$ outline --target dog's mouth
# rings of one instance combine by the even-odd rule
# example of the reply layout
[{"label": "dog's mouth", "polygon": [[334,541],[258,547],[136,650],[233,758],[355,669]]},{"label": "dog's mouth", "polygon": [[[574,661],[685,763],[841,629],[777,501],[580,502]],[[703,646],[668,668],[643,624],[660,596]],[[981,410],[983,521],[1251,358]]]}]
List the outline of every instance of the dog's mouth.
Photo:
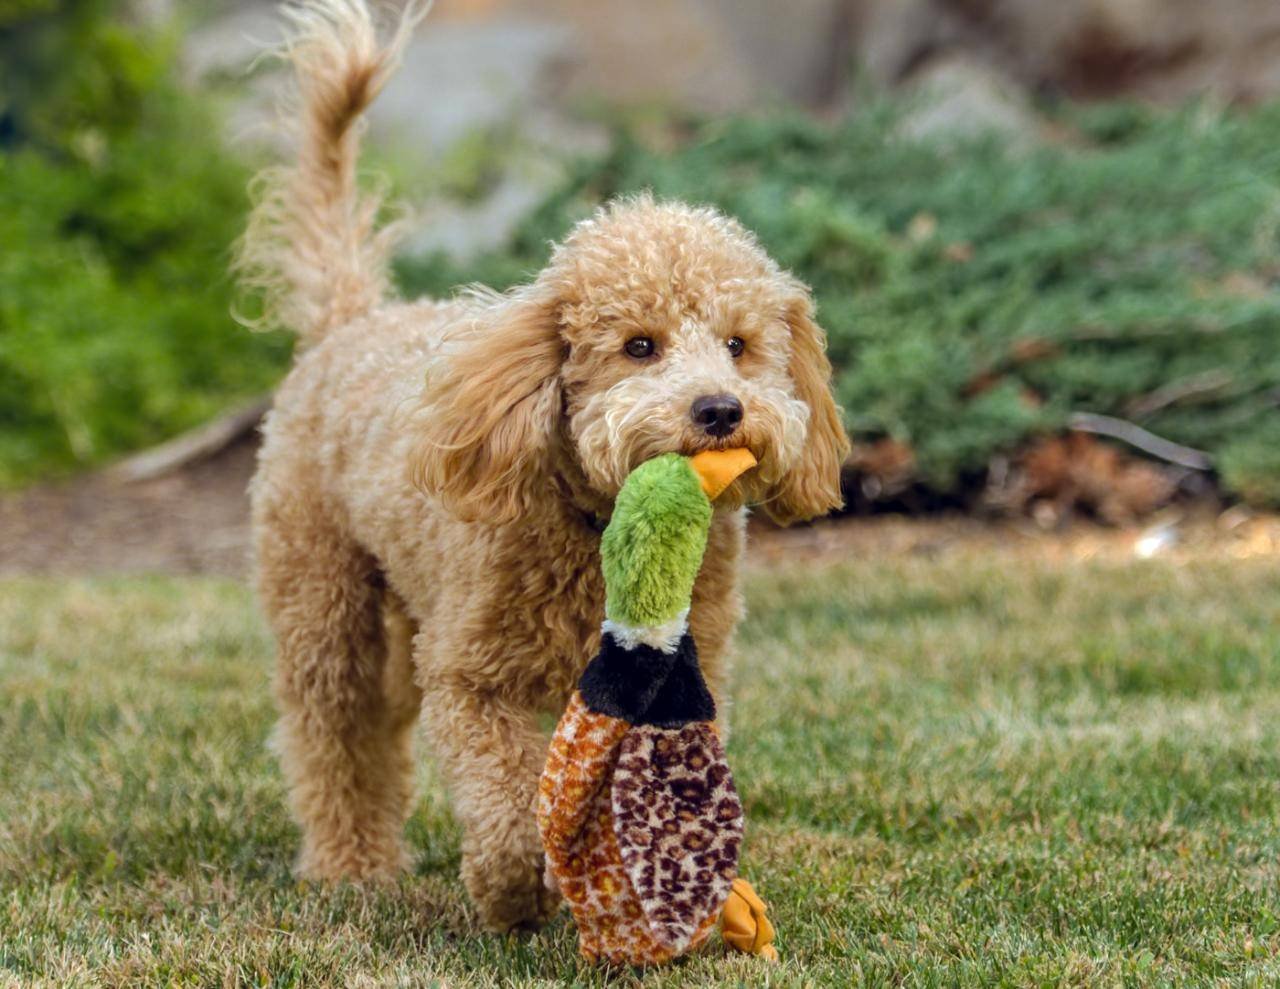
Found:
[{"label": "dog's mouth", "polygon": [[761,458],[763,451],[751,443],[740,433],[735,433],[725,437],[707,437],[692,439],[681,444],[679,448],[672,451],[685,456],[690,456],[709,451],[719,451],[733,449],[748,449],[758,462]]},{"label": "dog's mouth", "polygon": [[[740,432],[726,437],[671,437],[665,443],[661,441],[646,443],[632,450],[623,463],[618,464],[623,477],[647,461],[673,452],[687,458],[709,451],[747,449],[757,463],[729,483],[716,498],[716,506],[728,509],[740,508],[746,505],[762,503],[768,496],[777,466],[768,445],[757,440],[753,442]],[[623,481],[612,479],[603,489],[609,492],[612,499]]]},{"label": "dog's mouth", "polygon": [[717,505],[728,508],[738,508],[744,505],[758,502],[767,496],[768,485],[763,475],[772,469],[772,464],[766,464],[764,459],[768,454],[761,444],[749,442],[747,438],[739,432],[726,437],[710,437],[693,439],[681,445],[675,452],[691,457],[703,452],[742,449],[749,451],[756,462],[727,484],[716,499]]}]

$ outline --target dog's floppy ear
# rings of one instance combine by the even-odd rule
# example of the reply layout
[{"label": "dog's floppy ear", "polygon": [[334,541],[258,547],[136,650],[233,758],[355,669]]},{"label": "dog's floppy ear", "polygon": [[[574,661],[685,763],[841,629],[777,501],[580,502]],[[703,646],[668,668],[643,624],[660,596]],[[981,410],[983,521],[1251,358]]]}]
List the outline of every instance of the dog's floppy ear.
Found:
[{"label": "dog's floppy ear", "polygon": [[435,496],[462,521],[511,522],[527,511],[538,484],[546,482],[549,456],[561,410],[560,371],[566,348],[559,335],[556,307],[553,299],[530,292],[496,303],[467,329],[463,339],[446,343],[444,356],[428,374],[424,402],[417,415],[419,438],[410,465],[412,481],[422,490]]},{"label": "dog's floppy ear", "polygon": [[788,308],[785,318],[791,334],[789,369],[797,397],[808,406],[809,414],[805,443],[800,458],[777,484],[763,507],[777,523],[784,525],[818,516],[841,506],[840,472],[850,450],[849,441],[831,393],[831,366],[825,351],[826,335],[813,318],[813,303],[807,291],[802,290]]}]

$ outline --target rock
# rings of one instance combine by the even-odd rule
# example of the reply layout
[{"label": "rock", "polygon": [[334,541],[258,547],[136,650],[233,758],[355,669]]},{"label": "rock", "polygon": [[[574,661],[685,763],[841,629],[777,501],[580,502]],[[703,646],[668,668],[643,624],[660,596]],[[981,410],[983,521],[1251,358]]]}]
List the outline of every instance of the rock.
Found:
[{"label": "rock", "polygon": [[413,214],[410,231],[403,244],[404,253],[410,255],[442,252],[456,261],[465,262],[484,252],[502,248],[523,219],[540,204],[562,179],[563,169],[559,162],[543,157],[524,157],[518,165],[509,169],[495,188],[481,202],[474,204],[459,203],[442,197],[432,199]]},{"label": "rock", "polygon": [[545,22],[512,19],[489,22],[471,21],[428,23],[407,50],[401,68],[369,113],[371,138],[430,167],[449,148],[473,134],[508,128],[500,178],[482,202],[464,205],[439,196],[416,210],[404,248],[407,253],[442,251],[460,261],[503,246],[521,220],[563,179],[565,158],[585,153],[603,153],[609,140],[603,128],[578,121],[561,108],[567,102],[566,78],[579,59],[579,39],[568,26]]},{"label": "rock", "polygon": [[[462,205],[439,198],[411,210],[406,246],[410,252],[442,250],[461,260],[502,245],[516,225],[561,179],[566,157],[605,150],[607,133],[566,113],[568,77],[581,56],[581,40],[567,23],[523,18],[429,18],[406,49],[401,66],[369,112],[369,140],[377,157],[394,162],[395,170],[412,190],[415,175],[430,176],[460,142],[479,134],[502,132],[509,151],[496,167],[500,173],[484,202]],[[184,69],[194,85],[222,85],[229,90],[228,126],[233,141],[282,159],[293,153],[286,128],[281,126],[279,106],[289,84],[282,62],[266,55],[283,37],[283,21],[273,6],[251,2],[214,17],[188,36],[184,54]]]},{"label": "rock", "polygon": [[276,5],[260,4],[247,4],[233,7],[203,22],[185,35],[182,54],[183,69],[189,80],[199,84],[218,77],[236,79],[244,76],[262,55],[278,46],[283,38],[285,22]]},{"label": "rock", "polygon": [[773,0],[647,0],[643,3],[590,0],[440,0],[436,13],[442,18],[535,18],[570,26],[581,40],[581,59],[568,78],[569,93],[575,97],[623,103],[663,102],[710,112],[742,110],[770,101],[785,100],[809,102],[822,97],[830,84],[833,59],[848,33],[834,31],[848,3],[843,0],[792,0],[784,5]]},{"label": "rock", "polygon": [[[445,21],[430,19],[408,46],[401,66],[369,112],[373,141],[394,144],[397,151],[428,160],[440,157],[459,139],[502,123],[519,120],[537,107],[555,106],[563,97],[565,71],[578,55],[572,29],[564,25],[533,20]],[[281,62],[269,55],[283,37],[283,22],[275,8],[262,4],[245,4],[209,21],[187,36],[183,61],[187,74],[197,85],[220,81],[241,84],[231,113],[237,135],[247,140],[274,140],[274,125],[262,136],[251,127],[275,118],[275,109],[288,82]]]},{"label": "rock", "polygon": [[437,22],[429,19],[405,51],[402,64],[369,112],[372,138],[428,158],[437,157],[457,141],[473,133],[511,122],[517,126],[539,107],[553,107],[564,97],[564,76],[579,55],[574,32],[564,25],[534,20],[505,20],[489,22]]},{"label": "rock", "polygon": [[851,48],[859,69],[872,81],[882,86],[896,85],[918,64],[931,53],[957,45],[961,36],[962,22],[936,0],[861,0],[855,4],[857,12],[851,28],[853,36]]},{"label": "rock", "polygon": [[986,134],[998,135],[1015,148],[1025,148],[1036,144],[1040,128],[1040,123],[1021,88],[1012,80],[982,63],[963,55],[952,55],[929,63],[909,80],[909,85],[919,95],[920,105],[906,116],[900,129],[907,138],[955,140]]},{"label": "rock", "polygon": [[[1026,88],[1082,97],[1137,96],[1175,102],[1206,90],[1229,99],[1257,99],[1280,92],[1280,3],[1270,0],[923,0],[647,0],[642,4],[593,0],[439,0],[420,37],[441,70],[435,81],[463,79],[458,115],[471,111],[479,79],[487,79],[499,92],[523,87],[533,61],[538,76],[550,54],[559,94],[565,98],[627,103],[663,102],[713,112],[749,110],[771,101],[826,102],[836,95],[853,69],[885,84],[898,84],[930,60],[961,53],[1019,81]],[[252,40],[277,38],[277,4],[263,0],[200,6],[202,22],[188,45],[190,62],[198,76],[246,65],[256,50]],[[196,9],[190,0],[130,0],[141,10]]]},{"label": "rock", "polygon": [[1230,100],[1253,100],[1280,92],[1280,5],[1271,0],[1096,0],[1057,3],[1041,0],[856,0],[851,49],[857,62],[874,80],[894,84],[913,72],[922,60],[949,53],[965,53],[1021,81],[1025,86],[1081,98],[1138,97],[1178,103],[1206,91]]}]

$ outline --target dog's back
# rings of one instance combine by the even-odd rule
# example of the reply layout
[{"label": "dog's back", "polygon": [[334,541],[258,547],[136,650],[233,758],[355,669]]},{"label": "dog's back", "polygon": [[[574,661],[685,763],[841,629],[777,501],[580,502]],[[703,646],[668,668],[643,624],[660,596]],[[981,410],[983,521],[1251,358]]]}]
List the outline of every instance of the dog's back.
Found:
[{"label": "dog's back", "polygon": [[[263,171],[254,182],[255,204],[234,265],[243,287],[260,301],[261,313],[250,328],[283,328],[298,338],[294,366],[280,386],[264,431],[263,447],[251,492],[259,541],[268,537],[269,519],[305,497],[309,517],[342,515],[342,529],[371,553],[380,553],[372,525],[367,539],[360,531],[358,498],[348,497],[349,478],[376,475],[402,480],[403,503],[416,514],[426,507],[410,490],[403,447],[406,415],[420,397],[425,370],[444,335],[468,313],[467,300],[400,302],[391,293],[389,257],[399,231],[396,224],[378,226],[381,196],[360,189],[356,176],[364,114],[397,67],[405,44],[429,4],[410,0],[386,40],[380,43],[376,24],[363,0],[308,0],[283,8],[293,30],[282,54],[293,67],[296,85],[284,117],[297,141],[294,163]],[[259,577],[270,554],[258,545]],[[395,499],[384,483],[379,489],[389,504]]]}]

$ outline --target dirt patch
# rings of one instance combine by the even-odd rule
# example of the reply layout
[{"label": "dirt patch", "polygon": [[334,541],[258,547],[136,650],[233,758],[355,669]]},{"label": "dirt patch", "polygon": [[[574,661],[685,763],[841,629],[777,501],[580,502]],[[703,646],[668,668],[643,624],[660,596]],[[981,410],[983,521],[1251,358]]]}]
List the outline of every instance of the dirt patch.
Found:
[{"label": "dirt patch", "polygon": [[[125,483],[108,473],[90,475],[57,485],[39,486],[0,498],[0,574],[203,573],[242,577],[249,571],[248,484],[255,467],[257,436],[251,433],[210,457],[153,480]],[[1155,555],[1177,557],[1280,555],[1280,518],[1233,509],[1224,513],[1194,508],[1166,512],[1132,528],[1107,527],[1078,520],[1046,530],[1029,519],[990,522],[958,514],[911,518],[898,515],[841,518],[782,531],[754,518],[750,530],[749,565],[770,568],[792,563],[831,563],[842,559],[897,555],[937,556],[973,552],[1086,560]]]},{"label": "dirt patch", "polygon": [[788,530],[753,526],[750,542],[749,566],[772,569],[787,566],[827,565],[840,560],[914,556],[939,559],[960,555],[996,557],[1013,565],[1024,559],[1056,560],[1064,562],[1113,561],[1156,557],[1186,563],[1209,559],[1240,559],[1257,556],[1280,556],[1280,517],[1233,509],[1220,513],[1205,506],[1191,506],[1158,514],[1139,525],[1117,528],[1078,518],[1045,528],[1028,518],[993,521],[957,514],[916,517],[889,514],[870,517],[846,517]]},{"label": "dirt patch", "polygon": [[246,437],[207,459],[148,482],[124,483],[107,474],[93,474],[58,485],[42,485],[0,498],[0,574],[76,574],[110,572],[206,573],[237,576],[247,573],[249,542],[247,486],[254,470],[257,437]]}]

